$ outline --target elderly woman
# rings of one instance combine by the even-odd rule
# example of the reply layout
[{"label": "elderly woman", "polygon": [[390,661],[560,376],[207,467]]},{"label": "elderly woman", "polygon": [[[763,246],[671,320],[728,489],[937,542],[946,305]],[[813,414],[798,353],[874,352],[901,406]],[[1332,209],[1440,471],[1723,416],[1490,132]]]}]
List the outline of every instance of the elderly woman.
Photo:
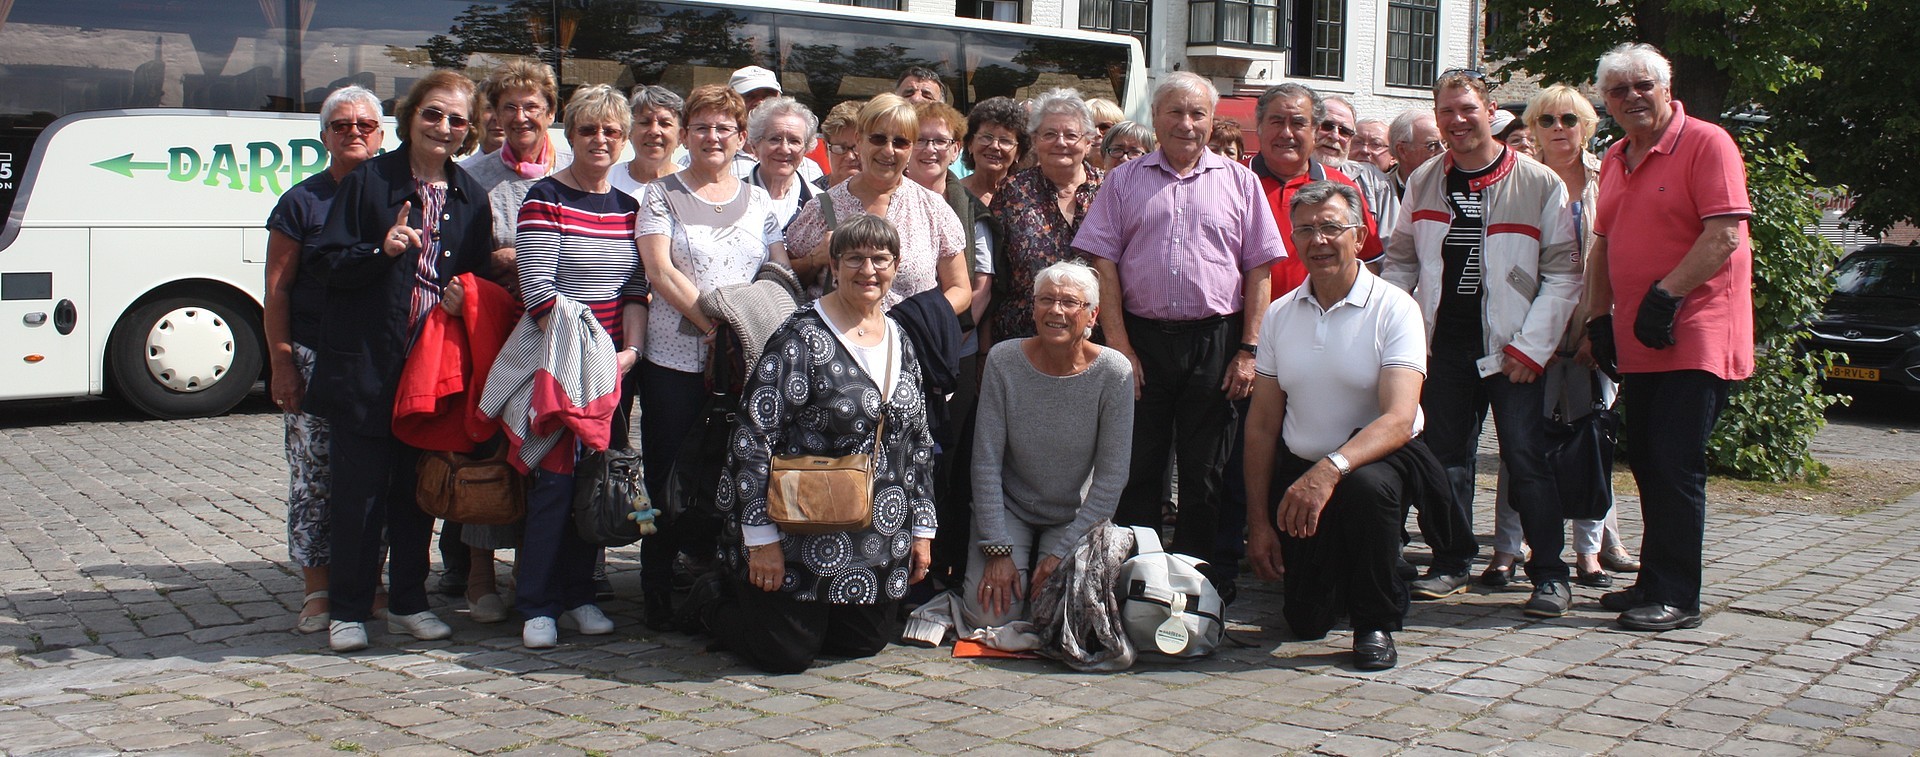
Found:
[{"label": "elderly woman", "polygon": [[1074,89],[1053,89],[1036,98],[1028,126],[1039,164],[1016,173],[1004,184],[993,205],[993,216],[1006,233],[1002,265],[996,266],[995,291],[989,334],[994,341],[1035,335],[1033,299],[1037,274],[1055,263],[1079,257],[1070,246],[1105,174],[1087,159],[1096,139],[1091,113]]},{"label": "elderly woman", "polygon": [[[1556,84],[1537,93],[1529,102],[1522,118],[1526,127],[1515,131],[1529,134],[1537,151],[1532,154],[1557,173],[1567,187],[1576,235],[1576,251],[1583,263],[1593,239],[1593,207],[1598,194],[1600,160],[1586,149],[1597,127],[1598,116],[1590,101],[1568,85]],[[1639,564],[1621,542],[1615,513],[1611,509],[1603,520],[1571,520],[1576,561],[1576,583],[1600,589],[1612,586],[1612,577],[1605,571],[1637,572]],[[1514,566],[1525,547],[1518,513],[1507,503],[1504,474],[1496,501],[1495,551],[1480,579],[1484,585],[1503,587],[1514,579]],[[1587,391],[1586,370],[1571,364],[1571,346],[1563,346],[1561,360],[1549,368],[1549,379],[1555,371],[1578,371],[1577,391]],[[1611,396],[1613,385],[1603,374],[1596,374],[1606,393]],[[1584,316],[1576,310],[1571,323],[1584,323]]]},{"label": "elderly woman", "polygon": [[1019,102],[1007,97],[993,97],[976,104],[968,113],[962,161],[972,171],[962,184],[981,202],[990,206],[999,187],[1030,148],[1025,107]]},{"label": "elderly woman", "polygon": [[860,164],[857,149],[862,137],[856,124],[861,108],[865,105],[865,101],[850,100],[839,103],[832,107],[822,122],[820,132],[827,145],[829,171],[823,178],[822,185],[829,188],[838,186],[859,172]]},{"label": "elderly woman", "polygon": [[891,281],[892,289],[884,298],[883,307],[890,308],[909,297],[931,289],[939,289],[956,315],[967,311],[971,301],[971,286],[964,257],[965,235],[962,223],[940,195],[904,178],[919,131],[919,121],[913,104],[895,94],[880,94],[867,102],[856,121],[861,169],[853,178],[834,187],[805,206],[787,230],[787,241],[795,272],[807,280],[833,265],[828,255],[829,237],[832,231],[821,205],[831,201],[834,218],[839,224],[864,213],[885,217],[897,231],[901,241],[900,259]]},{"label": "elderly woman", "polygon": [[1230,118],[1220,118],[1215,123],[1208,142],[1209,149],[1233,162],[1240,162],[1246,153],[1242,127],[1237,120]]},{"label": "elderly woman", "polygon": [[1116,102],[1106,98],[1091,98],[1086,101],[1093,118],[1099,136],[1102,140],[1112,127],[1125,120],[1125,115]]},{"label": "elderly woman", "polygon": [[[932,444],[918,382],[920,366],[910,343],[884,307],[903,246],[889,223],[875,214],[851,217],[834,233],[829,258],[836,286],[833,291],[798,312],[774,334],[746,383],[739,422],[733,435],[717,503],[727,522],[721,538],[727,586],[718,600],[692,607],[693,626],[710,630],[724,647],[768,673],[804,671],[819,655],[870,657],[898,636],[897,603],[927,571],[936,523],[931,491]],[[842,456],[872,453],[871,525],[854,531],[809,535],[785,533],[768,517],[767,497],[772,456],[782,454]]]},{"label": "elderly woman", "polygon": [[484,153],[463,163],[463,167],[486,191],[508,181],[541,179],[564,167],[570,158],[563,145],[555,144],[548,134],[559,108],[557,83],[550,67],[532,60],[514,60],[501,65],[491,73],[483,86],[483,94],[498,126],[504,130],[504,141],[497,150]]},{"label": "elderly woman", "polygon": [[1157,138],[1151,127],[1132,121],[1122,121],[1109,130],[1100,145],[1101,154],[1105,160],[1105,169],[1110,171],[1122,164],[1152,152],[1157,147]]},{"label": "elderly woman", "polygon": [[765,190],[773,202],[779,223],[783,229],[821,189],[800,174],[802,166],[810,162],[807,155],[813,148],[818,127],[817,118],[803,105],[791,98],[782,96],[764,100],[746,117],[747,140],[759,160],[747,177],[749,183]]},{"label": "elderly woman", "polygon": [[629,137],[632,150],[632,158],[616,165],[611,175],[614,187],[638,199],[644,199],[642,187],[680,170],[672,159],[681,143],[681,130],[685,105],[680,95],[659,85],[641,85],[632,90],[630,103],[632,127]]},{"label": "elderly woman", "polygon": [[[530,186],[517,220],[518,279],[528,316],[550,329],[555,299],[563,296],[588,307],[619,350],[616,362],[623,375],[637,364],[647,335],[648,278],[633,241],[639,212],[638,201],[612,186],[611,175],[632,120],[625,98],[608,85],[594,85],[578,89],[566,107],[567,136],[576,158],[567,168]],[[515,607],[525,619],[522,639],[527,648],[552,648],[557,642],[556,619],[568,621],[586,635],[611,633],[614,625],[594,603],[593,572],[597,551],[581,539],[571,520],[571,506],[575,482],[569,465],[564,471],[537,469],[528,492],[523,541],[517,556],[518,588]],[[614,425],[626,423],[626,413],[615,413]]]},{"label": "elderly woman", "polygon": [[[697,307],[698,297],[719,287],[752,281],[763,262],[787,263],[779,213],[765,190],[736,178],[730,169],[745,139],[746,108],[743,98],[727,86],[709,85],[695,89],[686,101],[685,141],[692,159],[687,168],[650,186],[638,235],[640,252],[658,297],[668,306],[656,309],[648,326],[645,358],[639,369],[642,439],[649,490],[664,492],[681,444],[701,416],[707,393],[704,376],[716,323]],[[643,594],[647,625],[659,631],[672,625],[671,574],[680,539],[670,523],[641,544]]]},{"label": "elderly woman", "polygon": [[1117,351],[1090,342],[1089,333],[1098,316],[1100,287],[1092,268],[1077,262],[1060,262],[1040,270],[1032,280],[1030,317],[1037,327],[1032,337],[1002,341],[989,353],[982,386],[973,451],[973,549],[962,594],[962,631],[1002,625],[1028,616],[1026,602],[1089,530],[1110,519],[1129,475],[1133,410],[1132,372],[1129,361]]},{"label": "elderly woman", "polygon": [[915,108],[921,129],[907,174],[913,181],[941,195],[962,223],[966,238],[965,246],[971,293],[970,314],[965,331],[969,342],[960,350],[963,356],[973,354],[972,324],[977,324],[987,303],[987,290],[991,282],[996,234],[991,225],[989,206],[965,187],[964,182],[953,179],[949,168],[960,153],[959,136],[966,122],[958,111],[941,101],[918,103]]},{"label": "elderly woman", "polygon": [[284,436],[289,469],[288,544],[291,561],[301,569],[306,589],[295,630],[308,634],[327,628],[330,622],[328,582],[330,469],[328,463],[329,432],[325,419],[303,411],[303,397],[314,370],[326,285],[314,268],[300,263],[313,254],[341,180],[379,149],[384,139],[379,99],[365,87],[347,86],[330,94],[320,107],[320,139],[330,158],[328,169],[305,179],[282,195],[269,217],[264,325],[271,367],[271,398],[284,414]]},{"label": "elderly woman", "polygon": [[452,631],[428,609],[425,587],[431,522],[415,502],[415,467],[419,451],[390,436],[398,377],[416,329],[454,275],[486,270],[491,253],[490,212],[479,186],[450,160],[460,148],[477,140],[469,116],[474,86],[458,72],[439,70],[418,79],[396,111],[400,148],[365,161],[341,180],[312,259],[328,280],[314,374],[308,385],[304,409],[329,421],[333,477],[330,506],[330,645],[336,652],[363,649],[369,644],[366,627],[382,571],[381,542],[389,544],[390,630],[424,639],[443,639]]}]

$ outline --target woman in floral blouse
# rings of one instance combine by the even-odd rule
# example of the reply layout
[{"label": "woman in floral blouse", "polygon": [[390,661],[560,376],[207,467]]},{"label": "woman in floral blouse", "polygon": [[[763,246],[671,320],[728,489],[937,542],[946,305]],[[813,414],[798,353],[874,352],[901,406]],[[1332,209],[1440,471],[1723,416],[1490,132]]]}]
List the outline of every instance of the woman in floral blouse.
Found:
[{"label": "woman in floral blouse", "polygon": [[1034,103],[1028,126],[1039,164],[1011,175],[992,202],[992,212],[1006,235],[1001,249],[1005,260],[995,263],[994,295],[988,320],[990,338],[995,341],[1033,336],[1032,295],[1036,273],[1055,263],[1080,257],[1070,245],[1099,187],[1103,172],[1088,161],[1088,155],[1099,141],[1091,112],[1076,90],[1056,88],[1041,95]]}]

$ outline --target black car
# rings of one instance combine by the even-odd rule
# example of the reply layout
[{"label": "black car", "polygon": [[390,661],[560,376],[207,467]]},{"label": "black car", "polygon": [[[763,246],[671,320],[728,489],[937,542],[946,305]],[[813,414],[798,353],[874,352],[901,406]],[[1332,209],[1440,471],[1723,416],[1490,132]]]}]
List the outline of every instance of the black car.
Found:
[{"label": "black car", "polygon": [[1873,245],[1852,253],[1839,263],[1837,284],[1820,317],[1811,325],[1810,349],[1826,349],[1845,355],[1845,360],[1837,356],[1827,371],[1828,386],[1839,391],[1869,387],[1898,388],[1920,392],[1920,246]]}]

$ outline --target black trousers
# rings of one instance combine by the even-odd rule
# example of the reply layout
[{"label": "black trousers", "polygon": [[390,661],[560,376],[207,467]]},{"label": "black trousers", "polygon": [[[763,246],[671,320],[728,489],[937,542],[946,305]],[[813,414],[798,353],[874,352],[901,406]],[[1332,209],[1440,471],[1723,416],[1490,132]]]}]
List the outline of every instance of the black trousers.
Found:
[{"label": "black trousers", "polygon": [[863,658],[877,654],[900,635],[897,601],[868,605],[845,605],[797,601],[786,591],[765,592],[733,577],[723,578],[722,597],[715,606],[708,621],[714,635],[723,647],[764,672],[780,674],[804,672],[820,656]]},{"label": "black trousers", "polygon": [[[1402,503],[1407,495],[1405,484],[1394,468],[1383,461],[1358,467],[1337,485],[1321,516],[1314,537],[1298,538],[1279,532],[1284,568],[1284,616],[1295,635],[1303,639],[1320,639],[1346,614],[1354,631],[1400,631],[1409,603],[1407,584],[1394,568],[1401,546]],[[1279,503],[1289,487],[1315,463],[1281,450],[1276,456],[1269,511],[1278,530]]]},{"label": "black trousers", "polygon": [[1480,432],[1490,408],[1494,417],[1499,444],[1498,454],[1510,479],[1509,500],[1519,516],[1532,555],[1524,570],[1535,586],[1547,581],[1567,581],[1571,572],[1562,557],[1566,537],[1558,493],[1546,463],[1545,394],[1543,382],[1514,383],[1502,374],[1481,378],[1475,364],[1484,352],[1476,340],[1449,339],[1434,343],[1420,402],[1427,422],[1423,438],[1446,470],[1454,493],[1452,509],[1443,515],[1467,526],[1452,530],[1466,538],[1447,543],[1433,544],[1435,570],[1445,573],[1465,572],[1477,551],[1471,519]]},{"label": "black trousers", "polygon": [[[331,555],[329,586],[332,616],[335,620],[365,622],[369,617],[383,567],[388,569],[390,614],[408,616],[429,609],[424,583],[428,572],[432,520],[417,507],[416,492],[418,450],[390,437],[373,437],[356,434],[336,424],[330,446],[333,481],[331,496]],[[383,534],[390,547],[387,567],[380,564]]]},{"label": "black trousers", "polygon": [[[664,497],[673,467],[683,444],[702,418],[707,395],[704,374],[671,369],[643,360],[628,375],[639,389],[641,409],[641,440],[645,461],[645,483],[650,495],[658,499]],[[661,596],[671,592],[673,563],[684,545],[681,530],[670,524],[662,524],[660,530],[639,542],[643,593]],[[631,404],[624,399],[621,407]]]},{"label": "black trousers", "polygon": [[1640,490],[1643,523],[1642,566],[1635,585],[1648,602],[1670,605],[1692,612],[1699,611],[1706,502],[1707,444],[1719,416],[1727,403],[1731,382],[1704,371],[1686,370],[1669,372],[1624,374],[1621,389],[1624,427],[1622,433],[1630,467]]},{"label": "black trousers", "polygon": [[1237,430],[1234,407],[1220,386],[1241,338],[1242,325],[1237,314],[1188,322],[1166,322],[1141,318],[1129,313],[1124,316],[1129,338],[1145,379],[1144,391],[1135,406],[1130,479],[1118,503],[1114,521],[1118,525],[1158,527],[1163,522],[1160,503],[1165,484],[1164,475],[1170,453],[1177,455],[1179,516],[1170,551],[1187,554],[1211,562],[1215,561],[1223,494],[1223,469]]}]

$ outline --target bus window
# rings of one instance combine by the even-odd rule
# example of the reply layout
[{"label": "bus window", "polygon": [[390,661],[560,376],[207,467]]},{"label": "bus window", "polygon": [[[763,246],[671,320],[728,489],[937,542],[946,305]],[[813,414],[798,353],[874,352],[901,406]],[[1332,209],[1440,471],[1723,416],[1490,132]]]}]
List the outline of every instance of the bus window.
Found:
[{"label": "bus window", "polygon": [[512,59],[545,60],[554,43],[548,2],[525,0],[503,3],[446,1],[396,2],[389,0],[315,0],[310,23],[302,38],[300,73],[302,110],[315,111],[330,91],[354,83],[374,91],[391,115],[398,100],[416,80],[438,67],[460,70],[477,81],[485,78],[497,65]]},{"label": "bus window", "polygon": [[975,102],[998,95],[1027,100],[1057,86],[1077,89],[1083,98],[1104,97],[1119,103],[1125,100],[1128,53],[1120,46],[1107,43],[1028,38],[987,32],[969,32],[966,36],[966,53],[969,63],[968,101]]},{"label": "bus window", "polygon": [[[925,67],[940,73],[950,101],[960,94],[952,91],[956,71],[962,63],[957,36],[951,29],[893,21],[867,21],[784,13],[779,24],[778,70],[801,74],[807,84],[804,90],[788,92],[821,114],[843,100],[865,98],[894,90],[898,74],[910,67]],[[971,104],[963,99],[952,103],[963,110]]]},{"label": "bus window", "polygon": [[742,7],[720,7],[628,0],[589,0],[580,8],[562,6],[560,23],[563,30],[572,29],[561,62],[562,87],[608,82],[624,92],[640,84],[661,85],[684,95],[697,86],[728,83],[733,70],[750,65],[770,66],[767,54],[774,34],[771,14]]}]

